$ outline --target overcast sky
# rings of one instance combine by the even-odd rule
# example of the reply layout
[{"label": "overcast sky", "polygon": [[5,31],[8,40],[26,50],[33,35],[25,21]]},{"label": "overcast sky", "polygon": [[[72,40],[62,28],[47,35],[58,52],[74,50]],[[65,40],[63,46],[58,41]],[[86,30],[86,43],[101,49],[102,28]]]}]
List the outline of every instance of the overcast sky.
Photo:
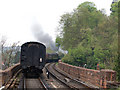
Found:
[{"label": "overcast sky", "polygon": [[6,36],[7,38],[7,42],[10,43],[16,42],[19,41],[22,43],[26,42],[27,41],[36,41],[36,38],[35,38],[31,29],[34,24],[38,24],[44,32],[50,34],[48,35],[52,36],[52,39],[55,40],[56,33],[55,32],[57,28],[58,24],[59,19],[60,21],[60,16],[67,12],[72,12],[73,10],[73,9],[77,8],[78,5],[86,1],[90,1],[94,2],[98,10],[102,9],[103,7],[106,11],[106,14],[109,15],[110,15],[110,6],[113,0],[0,0],[0,37],[2,36]]}]

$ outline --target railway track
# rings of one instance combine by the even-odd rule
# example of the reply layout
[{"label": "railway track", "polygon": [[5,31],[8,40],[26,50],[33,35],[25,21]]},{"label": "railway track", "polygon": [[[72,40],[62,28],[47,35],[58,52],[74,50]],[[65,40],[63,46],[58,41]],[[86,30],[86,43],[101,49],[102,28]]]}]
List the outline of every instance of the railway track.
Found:
[{"label": "railway track", "polygon": [[23,88],[24,90],[35,89],[41,89],[48,90],[48,88],[43,81],[41,77],[37,78],[24,78],[24,82],[22,83],[24,83]]},{"label": "railway track", "polygon": [[17,88],[17,86],[18,86],[20,81],[19,78],[21,75],[22,74],[20,74],[22,70],[20,69],[10,80],[6,83],[4,88],[6,89],[10,89]]},{"label": "railway track", "polygon": [[83,84],[78,81],[74,80],[71,78],[65,75],[56,69],[55,64],[56,63],[51,63],[53,64],[48,64],[46,67],[46,68],[49,72],[49,73],[55,77],[55,78],[59,80],[68,87],[72,89],[84,89],[89,90],[91,89],[87,86]]},{"label": "railway track", "polygon": [[41,77],[42,77],[41,74],[39,78],[24,78],[24,75],[20,72],[23,70],[19,70],[5,85],[2,89],[18,89],[25,90],[29,89],[27,90],[32,89],[41,89],[48,90],[48,88],[46,84],[44,82]]},{"label": "railway track", "polygon": [[[24,76],[19,76],[21,77],[21,81],[20,78],[18,83],[18,77],[21,71],[20,69],[9,82],[5,85],[5,89],[12,89],[16,88],[25,90],[29,89],[27,90],[32,89],[42,89],[47,90],[51,88],[51,87],[47,85],[51,84],[52,86],[56,85],[53,83],[54,79],[51,83],[50,79],[45,79],[44,76],[45,78],[45,74],[40,74],[40,77],[38,78],[24,78]],[[61,88],[58,86],[61,86],[67,89],[84,89],[89,90],[91,89],[87,86],[83,84],[82,83],[75,80],[67,76],[63,73],[60,72],[56,67],[55,63],[51,63],[53,64],[48,64],[46,67],[47,71],[51,74],[50,75],[56,79],[56,82],[55,83],[59,82],[55,88]],[[48,83],[50,84],[45,84],[47,83],[46,81],[50,82]]]}]

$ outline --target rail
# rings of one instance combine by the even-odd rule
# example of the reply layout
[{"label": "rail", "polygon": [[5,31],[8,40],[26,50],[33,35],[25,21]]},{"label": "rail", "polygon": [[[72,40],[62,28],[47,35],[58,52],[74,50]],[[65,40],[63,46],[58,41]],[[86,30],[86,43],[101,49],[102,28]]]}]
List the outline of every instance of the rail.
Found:
[{"label": "rail", "polygon": [[21,69],[9,80],[10,81],[5,84],[5,89],[10,89],[14,87],[16,83],[17,79],[17,77],[21,72],[22,70]]},{"label": "rail", "polygon": [[16,72],[20,70],[20,63],[17,63],[19,64],[14,64],[16,65],[12,66],[5,70],[1,70],[0,73],[0,77],[1,85],[0,86],[2,86],[6,85],[7,81],[8,83],[9,81],[16,73]]},{"label": "rail", "polygon": [[45,82],[43,82],[41,77],[39,77],[39,80],[41,84],[45,90],[48,90],[48,87],[43,83]]},{"label": "rail", "polygon": [[46,67],[46,70],[49,71],[50,75],[51,75],[56,79],[62,83],[69,88],[74,88],[70,86],[63,81],[57,76],[49,70],[49,68],[50,64],[49,63]]},{"label": "rail", "polygon": [[[83,85],[83,84],[72,79],[68,77],[67,77],[63,74],[55,70],[55,66],[54,65],[56,64],[49,64],[46,68],[52,76],[53,76],[57,79],[64,84],[69,88],[73,89],[84,88],[87,90],[88,89],[89,90],[90,88],[85,85]],[[56,74],[55,75],[55,73],[56,73]]]},{"label": "rail", "polygon": [[48,88],[43,81],[41,77],[37,78],[24,78],[24,83],[23,81],[24,84],[22,88],[23,89],[25,90],[30,89],[41,89],[48,90]]}]

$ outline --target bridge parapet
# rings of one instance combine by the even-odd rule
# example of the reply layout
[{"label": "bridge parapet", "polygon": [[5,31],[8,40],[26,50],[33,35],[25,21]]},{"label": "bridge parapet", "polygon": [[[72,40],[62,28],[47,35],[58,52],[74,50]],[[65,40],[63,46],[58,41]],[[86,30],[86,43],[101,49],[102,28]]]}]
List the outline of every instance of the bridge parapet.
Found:
[{"label": "bridge parapet", "polygon": [[109,84],[106,82],[116,82],[116,72],[112,70],[107,69],[103,69],[99,72],[101,72],[101,77],[104,79],[102,81],[104,89],[105,88],[107,88],[107,84]]},{"label": "bridge parapet", "polygon": [[0,70],[0,86],[4,85],[9,79],[10,81],[11,76],[12,78],[13,76],[20,68],[20,63],[16,64],[15,65],[8,68],[4,70]]},{"label": "bridge parapet", "polygon": [[115,71],[106,69],[98,70],[89,69],[81,67],[74,66],[64,63],[59,60],[58,66],[60,69],[73,76],[76,77],[76,78],[88,83],[92,84],[101,88],[107,88],[107,83],[108,81],[115,82],[116,80],[116,72]]}]

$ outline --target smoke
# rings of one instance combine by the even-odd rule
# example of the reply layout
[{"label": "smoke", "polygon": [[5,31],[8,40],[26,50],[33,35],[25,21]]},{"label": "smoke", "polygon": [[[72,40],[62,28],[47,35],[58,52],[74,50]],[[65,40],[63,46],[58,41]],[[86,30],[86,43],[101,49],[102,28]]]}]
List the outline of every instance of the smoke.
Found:
[{"label": "smoke", "polygon": [[47,46],[45,47],[50,47],[52,50],[57,51],[58,49],[55,44],[55,43],[52,39],[52,38],[49,34],[44,32],[40,26],[41,25],[34,24],[32,28],[32,33],[33,31],[34,36],[37,40],[38,41],[45,44]]}]

